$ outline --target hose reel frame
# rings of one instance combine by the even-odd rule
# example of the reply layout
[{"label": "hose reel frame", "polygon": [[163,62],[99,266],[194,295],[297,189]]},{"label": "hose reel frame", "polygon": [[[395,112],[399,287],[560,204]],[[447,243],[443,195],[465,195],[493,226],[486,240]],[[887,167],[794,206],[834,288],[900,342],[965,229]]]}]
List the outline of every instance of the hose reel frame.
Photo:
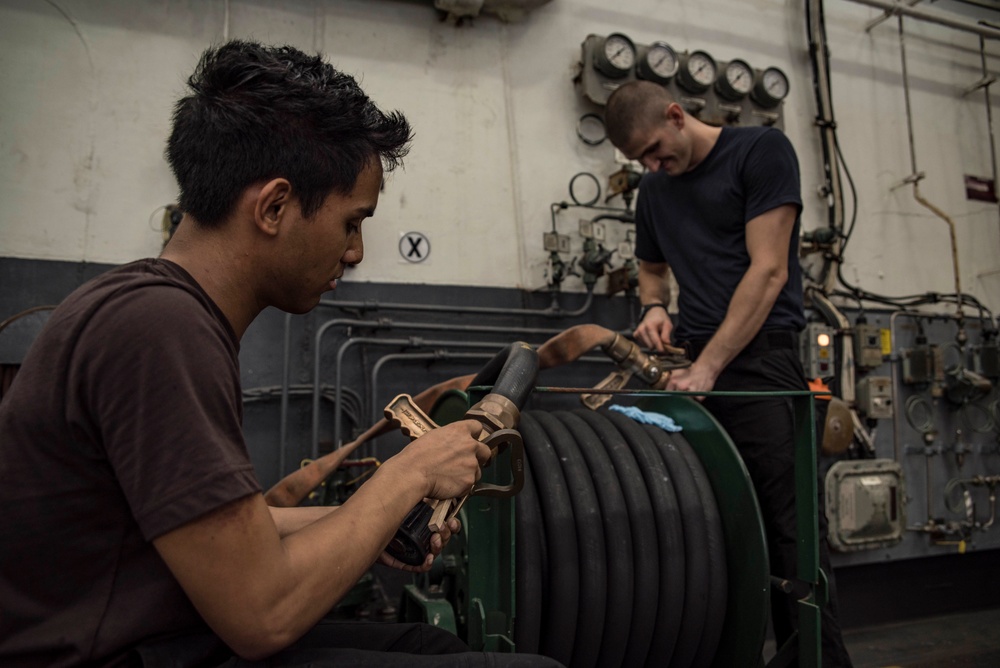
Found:
[{"label": "hose reel frame", "polygon": [[[686,397],[666,393],[640,399],[640,408],[669,415],[684,426],[683,436],[701,461],[716,498],[720,516],[726,556],[729,594],[718,647],[711,666],[756,665],[763,645],[769,609],[770,579],[763,521],[749,475],[728,434],[698,402]],[[531,645],[540,641],[519,637],[515,645],[516,585],[516,555],[514,533],[516,500],[471,498],[462,511],[463,531],[451,540],[443,557],[450,578],[442,578],[442,568],[430,574],[429,583],[405,587],[403,608],[407,597],[426,600],[429,588],[437,600],[446,598],[455,603],[455,632],[478,651],[538,651]],[[461,418],[471,402],[465,393],[455,390],[442,395],[431,415],[440,425]],[[498,461],[489,469],[503,471],[506,463]]]}]

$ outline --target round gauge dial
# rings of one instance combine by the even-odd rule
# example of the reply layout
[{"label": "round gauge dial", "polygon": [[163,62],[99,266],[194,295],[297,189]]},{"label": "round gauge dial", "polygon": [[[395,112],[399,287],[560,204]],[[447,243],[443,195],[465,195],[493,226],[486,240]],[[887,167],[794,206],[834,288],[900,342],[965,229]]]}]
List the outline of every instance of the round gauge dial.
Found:
[{"label": "round gauge dial", "polygon": [[665,42],[654,42],[640,57],[636,67],[637,77],[660,83],[667,83],[678,71],[680,64],[679,58],[673,48]]},{"label": "round gauge dial", "polygon": [[690,92],[699,93],[707,90],[716,79],[717,67],[715,60],[707,53],[703,51],[694,51],[682,59],[678,73],[678,83]]},{"label": "round gauge dial", "polygon": [[754,84],[754,74],[752,68],[744,61],[735,59],[726,64],[722,74],[716,82],[716,89],[719,95],[730,100],[739,100],[746,96],[751,90]]},{"label": "round gauge dial", "polygon": [[779,68],[769,67],[758,76],[751,93],[751,98],[758,104],[765,107],[776,107],[789,93],[789,83],[787,77]]},{"label": "round gauge dial", "polygon": [[594,67],[604,75],[613,78],[621,78],[627,76],[634,66],[636,61],[636,47],[630,38],[620,33],[612,33],[606,37],[596,50],[594,56]]}]

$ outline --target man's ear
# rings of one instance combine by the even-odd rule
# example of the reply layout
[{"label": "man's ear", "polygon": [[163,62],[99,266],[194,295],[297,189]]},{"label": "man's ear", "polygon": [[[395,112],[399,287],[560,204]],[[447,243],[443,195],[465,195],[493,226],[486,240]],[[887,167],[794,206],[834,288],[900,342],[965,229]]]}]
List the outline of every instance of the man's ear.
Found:
[{"label": "man's ear", "polygon": [[283,178],[275,178],[264,184],[259,190],[255,201],[254,218],[255,224],[259,230],[270,236],[274,236],[278,233],[282,220],[288,216],[292,202],[292,188],[290,182]]},{"label": "man's ear", "polygon": [[677,102],[672,102],[665,108],[665,115],[668,121],[672,124],[679,130],[684,127],[685,119],[684,109]]}]

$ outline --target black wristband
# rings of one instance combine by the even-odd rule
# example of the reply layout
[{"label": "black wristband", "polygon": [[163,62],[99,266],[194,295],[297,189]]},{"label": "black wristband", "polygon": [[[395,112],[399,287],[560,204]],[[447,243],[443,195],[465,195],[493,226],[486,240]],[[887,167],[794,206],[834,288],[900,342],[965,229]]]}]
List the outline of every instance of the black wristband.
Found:
[{"label": "black wristband", "polygon": [[654,302],[642,306],[639,316],[640,323],[645,317],[649,311],[655,308],[662,308],[667,312],[667,305],[663,303],[659,302]]}]

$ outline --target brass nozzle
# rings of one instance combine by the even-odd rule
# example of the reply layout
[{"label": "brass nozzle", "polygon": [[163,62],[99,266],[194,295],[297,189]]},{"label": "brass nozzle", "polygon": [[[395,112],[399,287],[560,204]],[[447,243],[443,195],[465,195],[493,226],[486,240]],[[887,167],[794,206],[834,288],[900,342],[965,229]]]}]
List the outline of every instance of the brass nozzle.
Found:
[{"label": "brass nozzle", "polygon": [[654,385],[661,377],[663,373],[662,367],[657,359],[641,351],[639,346],[617,333],[613,340],[601,349],[622,368],[631,370],[635,373],[645,382],[650,385]]},{"label": "brass nozzle", "polygon": [[491,433],[503,429],[515,429],[518,423],[520,412],[517,406],[507,398],[499,394],[490,393],[467,411],[465,417],[476,419],[482,422],[487,432]]}]

